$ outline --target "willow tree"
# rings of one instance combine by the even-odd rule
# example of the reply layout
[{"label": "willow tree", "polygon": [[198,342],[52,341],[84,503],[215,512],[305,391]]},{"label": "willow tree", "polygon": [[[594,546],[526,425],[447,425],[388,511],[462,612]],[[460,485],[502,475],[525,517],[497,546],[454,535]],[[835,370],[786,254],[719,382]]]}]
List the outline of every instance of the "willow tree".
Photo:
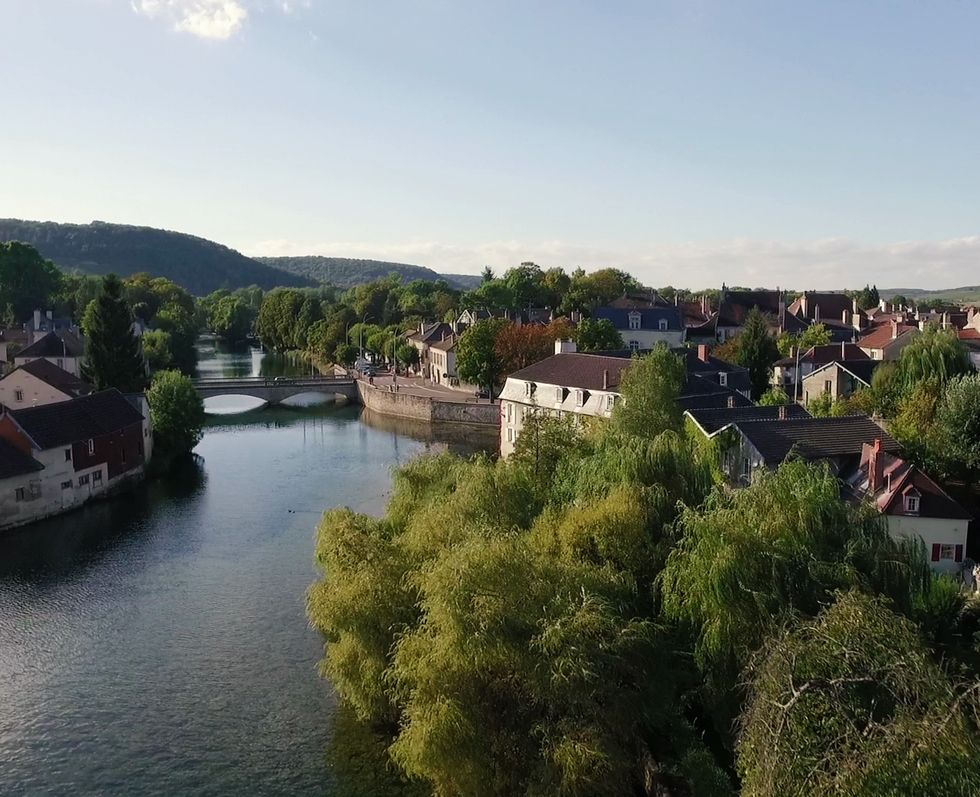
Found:
[{"label": "willow tree", "polygon": [[913,340],[903,349],[898,362],[898,374],[900,382],[908,391],[924,380],[936,380],[943,385],[951,379],[961,375],[972,373],[974,369],[970,363],[968,351],[953,329],[943,330],[933,327],[928,329]]},{"label": "willow tree", "polygon": [[773,636],[757,656],[749,674],[748,706],[742,719],[738,747],[738,764],[745,797],[878,797],[883,794],[907,797],[974,797],[980,777],[980,683],[956,685],[931,658],[913,624],[890,609],[886,601],[853,590],[839,598],[815,620]]}]

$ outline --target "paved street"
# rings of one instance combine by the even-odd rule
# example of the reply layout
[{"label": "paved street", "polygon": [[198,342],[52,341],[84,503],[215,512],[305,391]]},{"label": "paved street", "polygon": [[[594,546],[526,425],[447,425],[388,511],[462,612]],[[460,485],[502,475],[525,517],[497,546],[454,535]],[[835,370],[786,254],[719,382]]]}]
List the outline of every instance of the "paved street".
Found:
[{"label": "paved street", "polygon": [[[399,392],[403,393],[448,401],[465,401],[471,403],[490,403],[485,399],[476,399],[472,392],[454,390],[444,386],[434,384],[416,377],[397,376],[394,382],[397,386]],[[392,375],[379,373],[374,379],[373,384],[385,390],[393,384]]]}]

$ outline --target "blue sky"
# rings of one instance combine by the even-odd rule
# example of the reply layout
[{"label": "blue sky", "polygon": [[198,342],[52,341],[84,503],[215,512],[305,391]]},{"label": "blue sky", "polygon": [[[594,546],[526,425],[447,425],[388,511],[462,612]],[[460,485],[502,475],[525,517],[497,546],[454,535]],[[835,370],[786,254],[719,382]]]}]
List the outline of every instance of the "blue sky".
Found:
[{"label": "blue sky", "polygon": [[653,285],[769,284],[806,289],[861,285],[940,287],[980,283],[980,102],[980,5],[963,2],[740,2],[736,0],[561,2],[454,0],[6,0],[0,4],[2,99],[6,119],[0,126],[0,216],[78,222],[101,220],[164,227],[212,238],[249,254],[320,254],[391,259],[475,274],[487,263],[500,270],[530,258],[545,266],[624,267]]}]

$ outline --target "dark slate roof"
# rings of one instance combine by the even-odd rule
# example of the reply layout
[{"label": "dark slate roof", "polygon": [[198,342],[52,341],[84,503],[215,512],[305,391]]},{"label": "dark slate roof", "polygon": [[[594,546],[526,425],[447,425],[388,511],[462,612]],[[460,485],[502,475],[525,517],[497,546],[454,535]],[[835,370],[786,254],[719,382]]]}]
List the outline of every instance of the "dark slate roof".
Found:
[{"label": "dark slate roof", "polygon": [[618,391],[622,374],[629,366],[631,362],[630,358],[605,356],[582,353],[564,353],[554,355],[511,374],[511,378],[532,382],[539,382],[589,390],[602,390],[604,371],[608,371],[608,391]]},{"label": "dark slate roof", "polygon": [[116,389],[110,389],[67,401],[19,410],[7,409],[7,413],[41,450],[45,450],[118,432],[132,425],[143,421],[143,415]]},{"label": "dark slate roof", "polygon": [[443,339],[454,335],[453,329],[451,325],[444,323],[435,323],[430,326],[424,324],[422,329],[415,332],[408,336],[412,340],[429,344],[435,341],[439,341]]},{"label": "dark slate roof", "polygon": [[74,334],[67,330],[60,329],[49,333],[33,344],[21,350],[15,354],[15,359],[50,357],[54,358],[63,357],[81,357],[83,353],[83,344]]},{"label": "dark slate roof", "polygon": [[764,313],[778,318],[782,293],[778,291],[729,291],[724,294],[724,298],[719,307],[718,325],[726,327],[738,327],[743,325],[747,317],[753,308],[757,307]]},{"label": "dark slate roof", "polygon": [[[856,343],[837,343],[812,347],[801,355],[799,359],[800,363],[810,363],[816,365],[821,365],[837,361],[849,361],[860,360],[867,361],[871,359]],[[778,360],[776,365],[783,366],[793,366],[797,363],[795,357],[790,356]]]},{"label": "dark slate roof", "polygon": [[93,388],[83,380],[59,367],[46,359],[36,359],[22,365],[17,369],[31,374],[37,378],[65,394],[74,397],[86,395],[92,392]]},{"label": "dark slate roof", "polygon": [[832,292],[826,293],[805,293],[806,312],[803,312],[804,296],[798,297],[789,307],[787,311],[795,315],[813,320],[816,314],[815,310],[819,306],[820,321],[833,320],[841,322],[844,312],[852,313],[854,309],[854,301],[844,293]]},{"label": "dark slate roof", "polygon": [[705,409],[725,409],[730,405],[735,408],[754,406],[752,401],[737,391],[721,388],[720,391],[706,393],[683,395],[678,398],[677,402],[682,411]]},{"label": "dark slate roof", "polygon": [[712,435],[730,424],[751,421],[779,420],[781,409],[785,409],[787,419],[806,418],[811,416],[803,406],[794,403],[787,405],[783,408],[778,406],[741,406],[733,408],[712,409],[705,409],[699,408],[691,410],[687,413],[708,436]]},{"label": "dark slate roof", "polygon": [[768,466],[777,466],[792,452],[807,460],[815,460],[852,455],[860,455],[864,444],[870,444],[881,438],[883,450],[893,452],[900,450],[899,444],[870,418],[863,415],[841,417],[789,419],[785,420],[740,422],[735,425],[746,440],[753,445]]},{"label": "dark slate roof", "polygon": [[606,319],[611,321],[617,330],[625,332],[630,332],[629,318],[633,314],[638,314],[640,318],[640,331],[645,330],[660,331],[660,320],[667,320],[667,330],[674,331],[680,331],[684,329],[679,308],[672,306],[637,306],[629,308],[625,307],[606,306],[598,309],[592,314],[595,319]]},{"label": "dark slate roof", "polygon": [[0,480],[24,475],[33,472],[43,470],[43,466],[32,457],[19,449],[12,443],[4,438],[0,438]]}]

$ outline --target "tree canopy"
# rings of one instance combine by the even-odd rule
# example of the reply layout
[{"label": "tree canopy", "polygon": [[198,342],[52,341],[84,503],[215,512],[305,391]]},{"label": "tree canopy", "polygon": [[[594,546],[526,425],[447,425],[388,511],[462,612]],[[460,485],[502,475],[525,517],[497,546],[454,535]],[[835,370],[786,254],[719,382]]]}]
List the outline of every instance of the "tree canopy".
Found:
[{"label": "tree canopy", "polygon": [[100,295],[90,303],[83,321],[83,328],[86,338],[85,353],[82,365],[83,376],[98,390],[115,388],[123,392],[139,392],[145,387],[147,380],[146,368],[140,342],[134,331],[134,317],[122,294],[123,288],[121,281],[112,273],[104,278]]}]

